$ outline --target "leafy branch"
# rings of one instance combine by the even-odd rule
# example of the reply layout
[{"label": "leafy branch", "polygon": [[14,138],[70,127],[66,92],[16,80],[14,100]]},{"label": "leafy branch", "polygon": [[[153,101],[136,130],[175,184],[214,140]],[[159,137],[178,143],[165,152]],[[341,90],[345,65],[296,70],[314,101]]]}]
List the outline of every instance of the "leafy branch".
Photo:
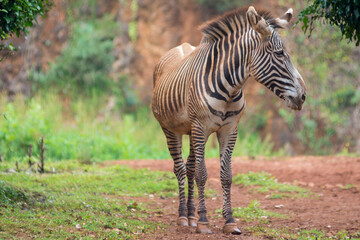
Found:
[{"label": "leafy branch", "polygon": [[295,24],[301,23],[303,24],[302,29],[304,33],[309,32],[308,36],[310,37],[312,32],[314,28],[314,23],[321,20],[324,22],[337,27],[341,30],[342,36],[350,41],[356,42],[357,47],[360,43],[360,0],[308,0],[309,6],[302,10],[299,15],[299,19]]},{"label": "leafy branch", "polygon": [[[28,35],[28,28],[33,26],[34,21],[35,22],[38,15],[45,17],[46,13],[49,11],[51,6],[53,5],[52,0],[0,0],[0,41],[3,41],[15,35],[19,37],[22,32]],[[5,50],[14,51],[15,49],[12,43],[0,43],[0,51]]]}]

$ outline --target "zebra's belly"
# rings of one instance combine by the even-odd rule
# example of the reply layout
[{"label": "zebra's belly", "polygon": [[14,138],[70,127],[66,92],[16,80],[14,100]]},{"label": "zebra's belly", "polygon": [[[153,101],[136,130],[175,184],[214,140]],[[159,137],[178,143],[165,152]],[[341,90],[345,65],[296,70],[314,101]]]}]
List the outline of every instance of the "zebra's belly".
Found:
[{"label": "zebra's belly", "polygon": [[161,126],[161,127],[176,133],[183,134],[190,134],[191,128],[191,123],[189,119],[188,115],[186,111],[183,111],[179,112],[170,114],[172,115],[164,116],[166,115],[159,116],[155,116],[159,122]]}]

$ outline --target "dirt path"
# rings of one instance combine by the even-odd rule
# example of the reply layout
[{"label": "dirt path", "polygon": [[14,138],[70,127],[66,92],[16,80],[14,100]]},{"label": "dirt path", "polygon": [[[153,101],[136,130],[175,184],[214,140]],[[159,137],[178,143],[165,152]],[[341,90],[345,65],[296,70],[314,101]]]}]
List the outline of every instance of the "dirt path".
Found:
[{"label": "dirt path", "polygon": [[[285,214],[291,218],[287,219],[271,219],[267,227],[280,229],[284,227],[297,231],[303,229],[309,230],[314,229],[323,230],[330,235],[342,230],[354,233],[360,231],[360,158],[334,157],[296,157],[292,158],[272,159],[261,158],[252,160],[247,158],[233,158],[233,175],[250,171],[265,171],[271,173],[281,182],[291,182],[307,188],[318,197],[313,197],[293,199],[269,199],[265,194],[253,193],[240,186],[232,185],[232,199],[233,207],[243,207],[248,205],[252,200],[257,199],[260,203],[262,208],[274,212]],[[159,197],[138,199],[151,203],[152,208],[161,210],[155,211],[150,220],[163,222],[170,225],[165,231],[159,231],[153,236],[142,236],[143,239],[260,239],[247,231],[244,227],[255,226],[254,223],[237,220],[238,225],[244,233],[239,237],[223,235],[221,231],[224,220],[214,211],[222,206],[222,197],[219,175],[219,159],[207,159],[206,163],[209,175],[207,186],[217,191],[216,195],[206,200],[212,230],[213,234],[205,236],[194,233],[194,229],[188,228],[181,228],[176,226],[178,199],[160,199]],[[105,163],[106,165],[123,164],[136,168],[147,168],[154,170],[172,171],[173,167],[171,160],[139,160],[137,161],[114,161]],[[284,206],[279,209],[273,207],[280,204]]]}]

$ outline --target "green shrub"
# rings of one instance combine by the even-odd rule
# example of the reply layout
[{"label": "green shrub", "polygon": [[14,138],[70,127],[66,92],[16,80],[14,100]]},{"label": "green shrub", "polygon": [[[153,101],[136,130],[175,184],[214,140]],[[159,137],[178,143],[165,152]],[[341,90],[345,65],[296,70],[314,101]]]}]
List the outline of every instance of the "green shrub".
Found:
[{"label": "green shrub", "polygon": [[39,72],[33,72],[31,76],[35,84],[35,88],[43,87],[48,88],[49,86],[55,87],[65,94],[76,94],[80,93],[90,95],[96,92],[105,92],[110,90],[113,85],[112,80],[109,75],[114,59],[113,52],[113,40],[117,33],[118,27],[112,16],[105,16],[104,18],[97,20],[85,22],[77,22],[73,24],[71,37],[69,41],[68,45],[62,53],[51,66],[47,73]]}]

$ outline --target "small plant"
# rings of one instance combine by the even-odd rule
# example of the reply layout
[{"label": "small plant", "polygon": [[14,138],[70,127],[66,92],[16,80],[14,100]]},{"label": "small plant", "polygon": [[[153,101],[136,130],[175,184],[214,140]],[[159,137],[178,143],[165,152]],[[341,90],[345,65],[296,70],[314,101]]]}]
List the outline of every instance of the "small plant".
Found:
[{"label": "small plant", "polygon": [[9,184],[5,181],[1,180],[0,183],[0,208],[2,204],[14,204],[20,202],[26,202],[28,199],[27,195],[21,190]]},{"label": "small plant", "polygon": [[128,26],[128,32],[130,39],[132,43],[136,42],[138,33],[137,26],[137,20],[138,4],[138,0],[132,0],[131,3],[130,7],[132,14],[132,19]]}]

